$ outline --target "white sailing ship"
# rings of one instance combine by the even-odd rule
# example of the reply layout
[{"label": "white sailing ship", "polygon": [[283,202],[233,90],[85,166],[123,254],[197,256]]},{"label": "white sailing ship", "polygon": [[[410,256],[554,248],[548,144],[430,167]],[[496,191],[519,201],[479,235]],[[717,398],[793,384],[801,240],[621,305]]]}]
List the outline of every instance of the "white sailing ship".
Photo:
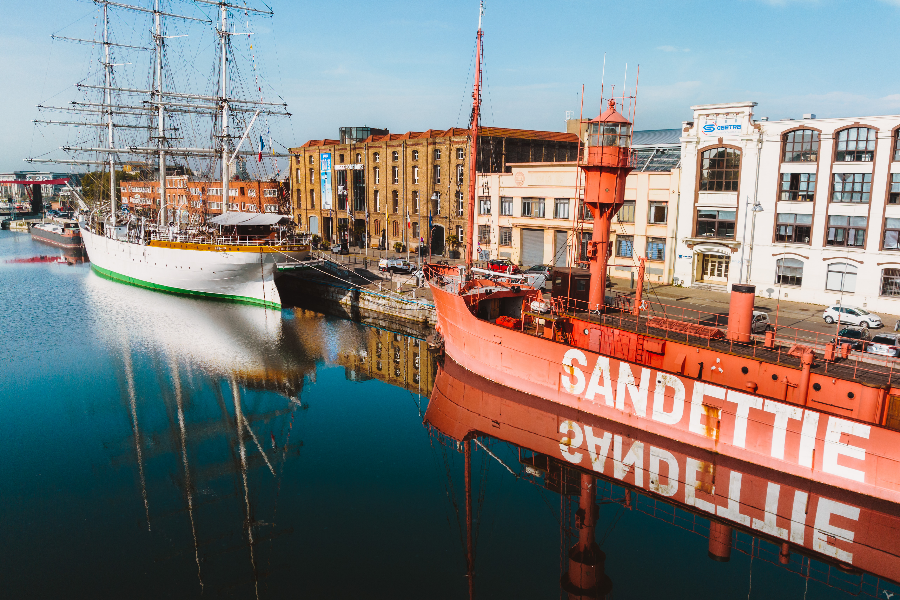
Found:
[{"label": "white sailing ship", "polygon": [[[77,43],[90,43],[102,51],[103,79],[99,85],[76,84],[80,90],[101,92],[101,102],[72,102],[70,107],[38,106],[43,110],[74,112],[88,118],[83,122],[42,120],[35,123],[95,127],[103,134],[96,146],[66,145],[61,148],[70,157],[25,159],[29,162],[50,162],[66,164],[101,164],[109,170],[109,202],[92,208],[81,198],[79,219],[84,246],[94,271],[103,277],[160,291],[280,308],[281,300],[275,284],[279,265],[307,259],[310,246],[294,236],[290,215],[229,211],[230,187],[238,159],[249,155],[262,157],[263,138],[259,137],[259,148],[242,150],[245,141],[252,147],[257,136],[249,136],[259,116],[289,116],[285,104],[236,97],[229,88],[229,78],[234,79],[235,36],[250,38],[250,15],[272,16],[272,12],[222,1],[194,0],[177,4],[197,8],[196,16],[177,14],[160,0],[150,0],[151,6],[130,5],[106,0],[95,0],[102,13],[102,40],[53,37]],[[216,89],[207,94],[178,92],[177,79],[164,70],[167,39],[189,36],[171,34],[170,23],[204,23],[218,35]],[[142,215],[117,207],[116,166],[135,158],[154,159],[159,179],[159,199],[154,214]],[[222,202],[206,201],[176,204],[166,190],[166,160],[173,156],[209,172],[220,171]],[[111,9],[138,16],[151,30],[152,43],[145,47],[112,41],[110,15]],[[115,69],[133,63],[117,61],[122,54],[152,52],[152,83],[147,90],[120,84]],[[197,117],[210,117],[212,147],[183,147],[189,127],[197,135]],[[246,31],[235,31],[233,13],[247,16]],[[74,157],[85,153],[97,156],[93,161]],[[207,213],[213,205],[222,209],[216,217]],[[266,153],[273,163],[284,154]],[[230,132],[244,130],[240,138]],[[257,74],[256,89],[262,93]]]}]

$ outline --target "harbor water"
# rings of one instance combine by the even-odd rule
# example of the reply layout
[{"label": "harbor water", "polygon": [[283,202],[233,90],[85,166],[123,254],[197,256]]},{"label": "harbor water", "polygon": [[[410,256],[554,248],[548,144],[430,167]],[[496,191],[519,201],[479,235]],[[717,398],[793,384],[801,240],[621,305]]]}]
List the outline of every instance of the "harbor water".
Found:
[{"label": "harbor water", "polygon": [[[109,281],[91,271],[90,265],[16,232],[0,231],[0,401],[3,417],[0,421],[0,589],[4,598],[468,598],[464,462],[460,444],[432,428],[424,418],[441,362],[427,350],[424,331],[359,323],[303,310],[278,311],[167,295]],[[884,598],[900,592],[887,578],[839,569],[817,558],[793,557],[790,566],[767,559],[769,542],[739,531],[728,563],[709,560],[706,518],[598,479],[599,517],[596,540],[606,555],[605,573],[612,580],[612,598]],[[472,449],[473,572],[475,596],[486,598],[565,598],[560,583],[576,527],[577,498],[524,476],[521,449],[485,434]]]}]

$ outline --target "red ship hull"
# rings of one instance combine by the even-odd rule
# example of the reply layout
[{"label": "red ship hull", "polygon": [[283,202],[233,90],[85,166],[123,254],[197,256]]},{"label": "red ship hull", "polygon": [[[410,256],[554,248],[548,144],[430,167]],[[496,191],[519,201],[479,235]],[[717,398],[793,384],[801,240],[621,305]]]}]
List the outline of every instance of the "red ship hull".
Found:
[{"label": "red ship hull", "polygon": [[[843,563],[895,582],[900,572],[900,506],[820,484],[706,451],[637,429],[497,385],[471,375],[449,359],[438,374],[425,417],[426,421],[444,434],[460,441],[473,434],[486,435],[553,458],[570,467],[581,469],[612,482],[775,542],[805,549],[827,561]],[[578,448],[560,441],[575,428],[579,437],[593,436],[603,441],[594,452],[586,451],[583,441]]]},{"label": "red ship hull", "polygon": [[[798,370],[646,336],[641,343],[651,346],[641,362],[619,359],[635,357],[634,345],[628,346],[629,334],[610,328],[600,333],[614,343],[588,342],[587,335],[570,345],[498,326],[474,315],[461,294],[431,286],[446,354],[466,369],[496,383],[571,408],[711,452],[864,495],[900,503],[900,432],[874,425],[884,410],[884,397],[890,390],[814,374],[812,380],[824,391],[800,405],[791,402],[791,382]],[[573,430],[560,432],[567,444],[582,451],[594,452],[597,440]],[[701,357],[697,378],[685,374],[696,357]],[[745,376],[737,375],[747,366],[755,387],[744,387]],[[836,398],[846,396],[854,400],[848,407]],[[758,385],[759,394],[748,393]]]}]

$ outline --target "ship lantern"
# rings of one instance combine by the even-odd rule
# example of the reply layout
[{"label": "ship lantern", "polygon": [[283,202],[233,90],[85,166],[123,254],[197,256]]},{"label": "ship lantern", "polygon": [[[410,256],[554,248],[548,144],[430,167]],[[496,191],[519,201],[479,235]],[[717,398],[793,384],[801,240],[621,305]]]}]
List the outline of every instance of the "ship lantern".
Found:
[{"label": "ship lantern", "polygon": [[615,109],[615,100],[610,100],[606,111],[596,118],[588,122],[585,140],[585,148],[579,164],[585,175],[584,204],[591,211],[593,218],[593,230],[587,253],[587,257],[590,263],[591,281],[589,296],[589,310],[599,309],[604,303],[607,262],[611,248],[609,234],[610,224],[613,216],[623,204],[626,178],[631,169],[630,163],[632,135],[632,123]]}]

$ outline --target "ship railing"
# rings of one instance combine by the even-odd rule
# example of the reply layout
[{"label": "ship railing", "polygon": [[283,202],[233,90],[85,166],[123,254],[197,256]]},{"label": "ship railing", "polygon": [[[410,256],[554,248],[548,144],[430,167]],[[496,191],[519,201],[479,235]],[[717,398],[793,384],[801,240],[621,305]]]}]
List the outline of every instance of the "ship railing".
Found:
[{"label": "ship railing", "polygon": [[[768,339],[765,331],[751,333],[751,340],[745,343],[727,339],[728,313],[707,311],[664,304],[654,300],[645,300],[637,317],[632,314],[633,300],[625,295],[607,296],[606,307],[589,307],[587,301],[568,298],[554,298],[551,304],[551,311],[557,315],[587,315],[590,319],[614,327],[687,343],[694,346],[708,347],[778,363],[786,362],[799,364],[799,358],[806,350],[815,353],[815,364],[823,368],[824,373],[846,378],[883,381],[892,385],[895,369],[900,383],[900,360],[851,349],[846,359],[842,357],[840,346],[831,341],[837,339],[838,325],[834,332],[824,333],[778,324],[778,315],[770,325]],[[667,322],[675,322],[674,326],[666,326]],[[686,327],[678,323],[698,327]]]}]

